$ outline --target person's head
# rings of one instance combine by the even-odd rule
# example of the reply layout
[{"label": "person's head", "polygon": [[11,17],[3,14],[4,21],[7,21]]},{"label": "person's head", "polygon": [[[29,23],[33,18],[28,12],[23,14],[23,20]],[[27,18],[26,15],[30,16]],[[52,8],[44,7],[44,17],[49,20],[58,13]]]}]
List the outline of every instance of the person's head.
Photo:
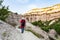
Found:
[{"label": "person's head", "polygon": [[21,19],[25,19],[23,16]]}]

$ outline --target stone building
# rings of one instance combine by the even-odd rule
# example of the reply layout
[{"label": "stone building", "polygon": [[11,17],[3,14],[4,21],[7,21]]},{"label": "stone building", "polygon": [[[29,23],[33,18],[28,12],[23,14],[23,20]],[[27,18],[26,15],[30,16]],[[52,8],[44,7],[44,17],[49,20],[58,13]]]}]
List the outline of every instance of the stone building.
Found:
[{"label": "stone building", "polygon": [[38,21],[39,20],[44,21],[48,21],[53,19],[60,18],[60,4],[56,4],[56,5],[50,7],[42,8],[36,8],[29,11],[24,14],[24,17],[30,22]]}]

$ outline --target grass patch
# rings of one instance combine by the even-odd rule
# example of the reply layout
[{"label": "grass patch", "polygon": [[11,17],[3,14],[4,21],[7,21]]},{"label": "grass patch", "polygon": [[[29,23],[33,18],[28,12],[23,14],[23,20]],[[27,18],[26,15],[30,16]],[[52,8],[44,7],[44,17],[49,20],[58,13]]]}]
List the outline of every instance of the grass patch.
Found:
[{"label": "grass patch", "polygon": [[2,35],[5,37],[7,35],[5,31]]},{"label": "grass patch", "polygon": [[60,40],[60,35],[59,37],[55,40]]}]

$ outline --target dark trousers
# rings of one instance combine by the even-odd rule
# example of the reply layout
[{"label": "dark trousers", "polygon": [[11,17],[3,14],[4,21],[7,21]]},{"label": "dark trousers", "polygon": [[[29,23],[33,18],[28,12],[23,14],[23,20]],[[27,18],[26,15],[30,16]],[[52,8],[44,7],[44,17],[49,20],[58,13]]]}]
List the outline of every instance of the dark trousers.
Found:
[{"label": "dark trousers", "polygon": [[24,33],[24,28],[21,28],[21,33]]}]

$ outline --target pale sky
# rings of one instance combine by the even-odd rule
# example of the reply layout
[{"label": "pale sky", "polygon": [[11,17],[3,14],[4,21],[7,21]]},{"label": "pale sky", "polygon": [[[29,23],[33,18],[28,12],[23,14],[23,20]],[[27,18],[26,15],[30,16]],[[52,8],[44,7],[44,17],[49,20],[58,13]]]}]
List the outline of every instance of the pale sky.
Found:
[{"label": "pale sky", "polygon": [[23,14],[28,11],[34,8],[42,8],[50,6],[57,4],[59,4],[60,2],[60,0],[4,0],[3,5],[8,6],[9,6],[9,10],[13,12],[17,12],[19,14]]}]

